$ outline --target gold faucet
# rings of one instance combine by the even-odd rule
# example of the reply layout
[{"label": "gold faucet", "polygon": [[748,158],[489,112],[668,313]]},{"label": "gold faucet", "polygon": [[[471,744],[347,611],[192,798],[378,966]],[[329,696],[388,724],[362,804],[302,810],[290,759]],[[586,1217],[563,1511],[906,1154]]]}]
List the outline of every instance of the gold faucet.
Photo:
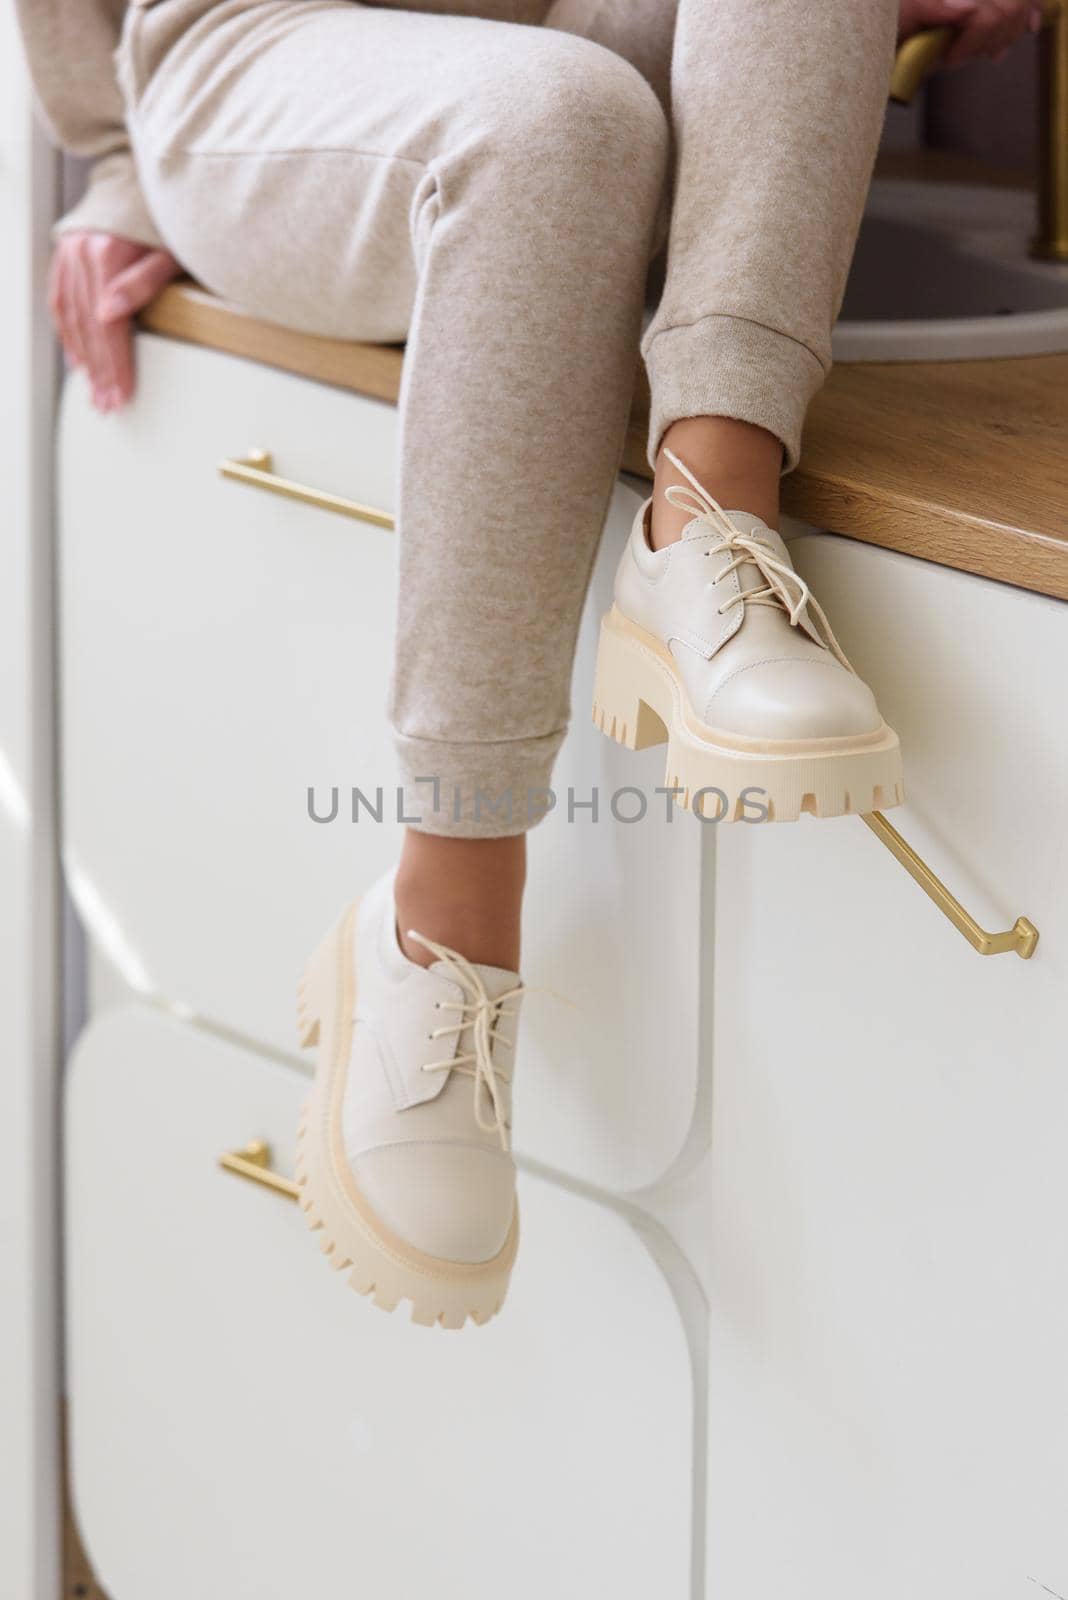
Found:
[{"label": "gold faucet", "polygon": [[[1068,10],[1061,0],[1043,0],[1044,26],[1039,44],[1039,110],[1038,225],[1031,252],[1036,258],[1068,262]],[[954,34],[950,28],[940,28],[920,31],[904,42],[898,51],[891,81],[890,98],[902,104],[909,104],[928,75],[935,70]]]}]

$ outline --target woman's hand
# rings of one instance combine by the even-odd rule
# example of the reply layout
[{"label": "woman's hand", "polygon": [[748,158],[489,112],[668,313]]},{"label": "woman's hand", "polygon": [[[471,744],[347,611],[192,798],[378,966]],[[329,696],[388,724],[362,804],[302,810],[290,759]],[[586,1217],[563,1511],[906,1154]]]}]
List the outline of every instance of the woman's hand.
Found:
[{"label": "woman's hand", "polygon": [[978,57],[989,57],[997,61],[1028,31],[1036,32],[1042,27],[1042,0],[900,0],[899,42],[921,29],[948,26],[957,30],[957,35],[944,59],[944,65],[953,66]]},{"label": "woman's hand", "polygon": [[179,264],[169,253],[102,232],[78,231],[60,237],[53,256],[49,284],[49,307],[70,366],[86,368],[93,404],[102,412],[114,411],[132,397],[134,387],[132,317],[181,271]]}]

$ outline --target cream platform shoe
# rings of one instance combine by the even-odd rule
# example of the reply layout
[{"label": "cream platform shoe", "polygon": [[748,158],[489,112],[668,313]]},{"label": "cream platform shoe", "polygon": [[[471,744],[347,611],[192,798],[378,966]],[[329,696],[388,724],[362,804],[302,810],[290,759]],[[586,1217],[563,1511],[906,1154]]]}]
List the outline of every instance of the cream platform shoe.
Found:
[{"label": "cream platform shoe", "polygon": [[522,984],[514,972],[471,963],[458,953],[423,939],[438,959],[427,969],[408,961],[397,939],[391,873],[344,915],[309,961],[300,993],[300,1043],[318,1046],[317,1072],[301,1128],[297,1172],[301,1205],[335,1269],[349,1269],[349,1283],[387,1311],[408,1298],[414,1322],[460,1329],[468,1319],[482,1324],[501,1308],[519,1241],[514,1162],[509,1150],[509,1089]]},{"label": "cream platform shoe", "polygon": [[892,807],[904,798],[898,736],[883,722],[871,691],[853,671],[779,535],[750,513],[725,512],[681,462],[668,454],[692,487],[672,486],[665,492],[670,502],[693,515],[680,541],[660,551],[651,550],[645,533],[646,502],[636,519],[616,577],[613,607],[602,620],[593,708],[594,721],[604,732],[632,750],[667,742],[667,785],[680,791],[678,800],[709,820],[796,820],[803,811],[823,817]]}]

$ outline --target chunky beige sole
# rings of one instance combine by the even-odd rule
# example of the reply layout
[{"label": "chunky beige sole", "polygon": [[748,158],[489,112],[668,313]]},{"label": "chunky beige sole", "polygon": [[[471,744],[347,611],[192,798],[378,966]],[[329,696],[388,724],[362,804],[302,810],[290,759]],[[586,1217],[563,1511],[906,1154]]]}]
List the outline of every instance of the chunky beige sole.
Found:
[{"label": "chunky beige sole", "polygon": [[887,809],[903,801],[903,781],[898,735],[884,724],[871,736],[786,742],[748,740],[704,726],[693,718],[672,655],[660,641],[637,626],[613,606],[601,621],[592,718],[601,731],[633,751],[667,742],[666,787],[678,791],[679,803],[708,820],[795,821],[804,813],[825,817]]},{"label": "chunky beige sole", "polygon": [[353,905],[308,961],[298,998],[298,1029],[301,1046],[319,1046],[314,1085],[301,1121],[296,1169],[300,1205],[312,1229],[322,1233],[322,1248],[334,1270],[348,1271],[348,1284],[389,1312],[402,1300],[410,1301],[414,1323],[460,1329],[468,1318],[481,1325],[500,1310],[508,1285],[518,1243],[518,1211],[514,1214],[507,1241],[495,1259],[475,1264],[449,1262],[421,1253],[396,1235],[377,1217],[353,1181],[341,1143],[341,1111],[351,1047],[355,999],[353,948],[356,909]]}]

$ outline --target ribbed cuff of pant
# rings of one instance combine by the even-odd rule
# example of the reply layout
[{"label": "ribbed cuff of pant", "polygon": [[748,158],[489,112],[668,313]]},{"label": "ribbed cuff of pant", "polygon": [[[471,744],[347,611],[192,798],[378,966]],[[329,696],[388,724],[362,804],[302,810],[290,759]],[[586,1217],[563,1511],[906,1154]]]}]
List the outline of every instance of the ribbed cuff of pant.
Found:
[{"label": "ribbed cuff of pant", "polygon": [[656,330],[655,322],[642,344],[652,389],[648,457],[653,468],[665,430],[675,421],[694,416],[724,416],[759,425],[778,437],[785,447],[784,472],[792,471],[799,459],[802,428],[809,403],[822,384],[826,373],[820,361],[803,343],[759,323],[728,315],[710,315],[689,324]]},{"label": "ribbed cuff of pant", "polygon": [[550,782],[554,762],[566,729],[541,738],[474,743],[454,743],[395,735],[405,802],[403,820],[415,830],[435,835],[468,838],[496,838],[517,835],[534,827],[554,806]]}]

